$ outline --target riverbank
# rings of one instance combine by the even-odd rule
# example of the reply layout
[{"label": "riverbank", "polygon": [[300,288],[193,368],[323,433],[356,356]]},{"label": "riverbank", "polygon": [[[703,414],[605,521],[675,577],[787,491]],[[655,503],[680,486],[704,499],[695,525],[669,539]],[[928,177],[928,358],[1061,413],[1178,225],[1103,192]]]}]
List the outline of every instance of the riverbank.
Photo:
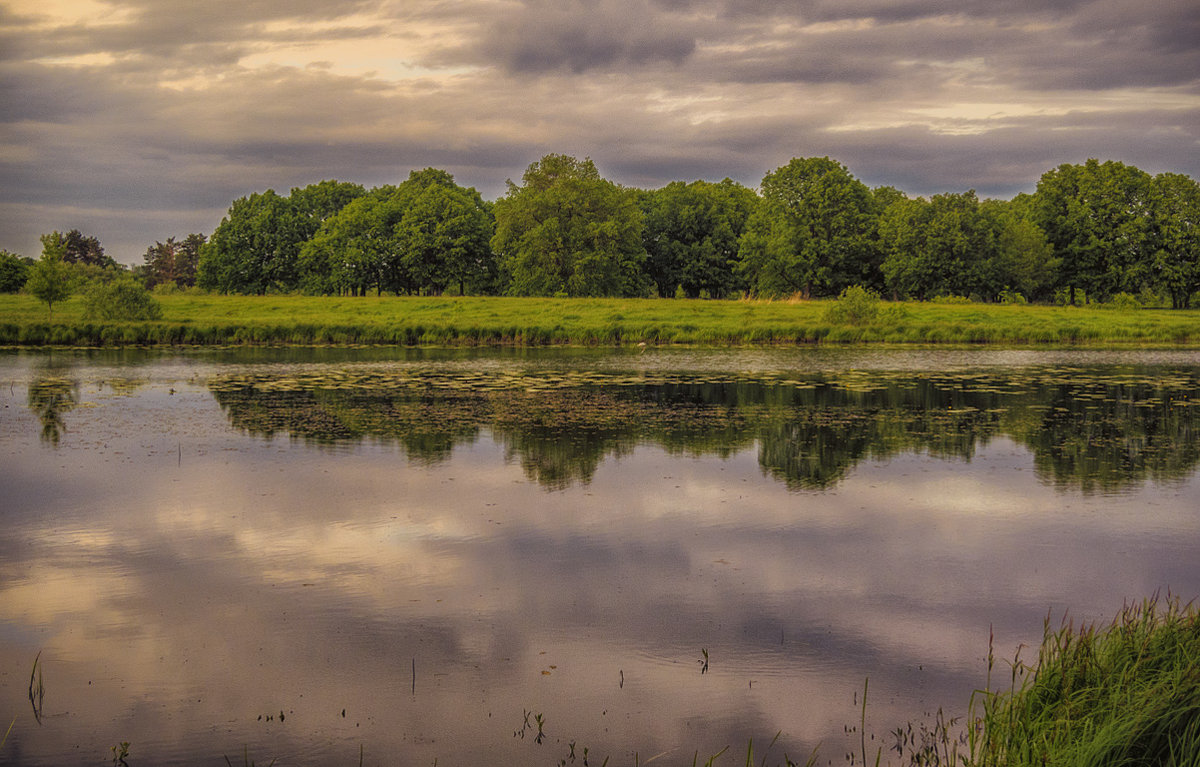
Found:
[{"label": "riverbank", "polygon": [[372,297],[234,296],[180,294],[160,296],[162,320],[121,322],[85,320],[81,296],[56,304],[52,315],[33,296],[13,295],[0,296],[0,346],[276,345],[424,345],[437,346],[660,345],[735,346],[802,344],[966,345],[985,344],[1024,346],[1200,346],[1200,310],[1130,309],[1013,305],[883,302],[875,319],[857,323],[831,321],[827,316],[832,300],[801,301],[459,297]]}]

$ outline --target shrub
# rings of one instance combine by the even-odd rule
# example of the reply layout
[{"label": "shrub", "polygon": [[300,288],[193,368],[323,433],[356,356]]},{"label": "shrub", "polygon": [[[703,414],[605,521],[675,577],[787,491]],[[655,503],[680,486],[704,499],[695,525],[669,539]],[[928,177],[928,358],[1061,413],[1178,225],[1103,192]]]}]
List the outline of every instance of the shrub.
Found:
[{"label": "shrub", "polygon": [[880,299],[878,294],[859,285],[855,285],[845,288],[834,303],[825,311],[825,320],[834,324],[857,325],[869,323],[878,317],[880,310]]},{"label": "shrub", "polygon": [[1022,294],[1008,289],[1001,291],[999,299],[1001,304],[1010,305],[1023,305],[1028,303],[1027,299]]},{"label": "shrub", "polygon": [[1134,296],[1126,292],[1122,292],[1115,295],[1108,301],[1101,305],[1104,308],[1125,311],[1135,310],[1143,308],[1141,302]]},{"label": "shrub", "polygon": [[89,319],[110,320],[156,320],[162,318],[162,308],[160,304],[142,284],[130,278],[123,278],[105,282],[94,283],[88,290],[85,296],[85,317]]},{"label": "shrub", "polygon": [[932,298],[930,303],[953,305],[961,305],[970,304],[971,300],[967,297],[958,295],[940,295]]}]

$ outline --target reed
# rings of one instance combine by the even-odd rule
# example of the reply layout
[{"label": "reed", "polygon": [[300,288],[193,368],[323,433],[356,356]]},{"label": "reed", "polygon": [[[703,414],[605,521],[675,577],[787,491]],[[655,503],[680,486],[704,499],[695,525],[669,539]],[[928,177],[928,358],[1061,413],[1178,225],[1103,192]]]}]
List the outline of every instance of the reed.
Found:
[{"label": "reed", "polygon": [[1192,604],[1182,605],[1178,598],[1154,597],[1139,604],[1127,605],[1108,627],[1063,625],[1052,631],[1048,620],[1036,664],[1026,665],[1017,658],[1013,665],[1013,685],[1008,692],[988,694],[983,701],[982,734],[974,745],[970,765],[1018,767],[1040,765],[1161,765],[1165,767],[1200,766],[1200,615]]}]

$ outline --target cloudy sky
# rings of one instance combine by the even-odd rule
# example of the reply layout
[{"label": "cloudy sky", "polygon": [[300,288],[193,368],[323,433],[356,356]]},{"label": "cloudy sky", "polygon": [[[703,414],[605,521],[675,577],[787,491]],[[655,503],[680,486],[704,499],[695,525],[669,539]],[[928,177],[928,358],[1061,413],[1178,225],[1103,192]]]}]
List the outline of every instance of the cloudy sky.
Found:
[{"label": "cloudy sky", "polygon": [[1200,177],[1200,9],[1190,0],[411,0],[0,0],[0,248],[37,257],[39,233],[77,228],[96,236],[117,260],[134,264],[155,240],[213,230],[234,198],[271,187],[279,191],[329,178],[374,185],[402,181],[414,167],[439,166],[493,199],[534,160],[551,151],[591,157],[607,179],[652,188],[674,180],[731,178],[751,186],[794,156],[833,156],[869,185],[892,184],[914,195],[973,189],[998,198],[1033,189],[1040,174],[1060,164],[1095,157]]}]

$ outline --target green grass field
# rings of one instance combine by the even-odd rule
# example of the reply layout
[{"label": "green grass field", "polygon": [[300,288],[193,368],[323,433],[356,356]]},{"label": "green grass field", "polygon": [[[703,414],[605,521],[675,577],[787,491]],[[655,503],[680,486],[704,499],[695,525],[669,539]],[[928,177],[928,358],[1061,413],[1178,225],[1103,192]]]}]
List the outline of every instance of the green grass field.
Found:
[{"label": "green grass field", "polygon": [[838,324],[825,318],[832,300],[800,301],[455,297],[433,298],[376,297],[230,296],[177,294],[161,296],[163,320],[123,322],[85,320],[80,296],[56,305],[51,316],[44,304],[27,295],[0,295],[0,345],[40,346],[211,345],[273,344],[288,345],[367,344],[455,346],[506,345],[522,346],[671,344],[716,346],[790,344],[993,344],[1027,346],[1200,346],[1200,310],[1185,311],[974,304],[883,303],[879,318],[863,324]]}]

